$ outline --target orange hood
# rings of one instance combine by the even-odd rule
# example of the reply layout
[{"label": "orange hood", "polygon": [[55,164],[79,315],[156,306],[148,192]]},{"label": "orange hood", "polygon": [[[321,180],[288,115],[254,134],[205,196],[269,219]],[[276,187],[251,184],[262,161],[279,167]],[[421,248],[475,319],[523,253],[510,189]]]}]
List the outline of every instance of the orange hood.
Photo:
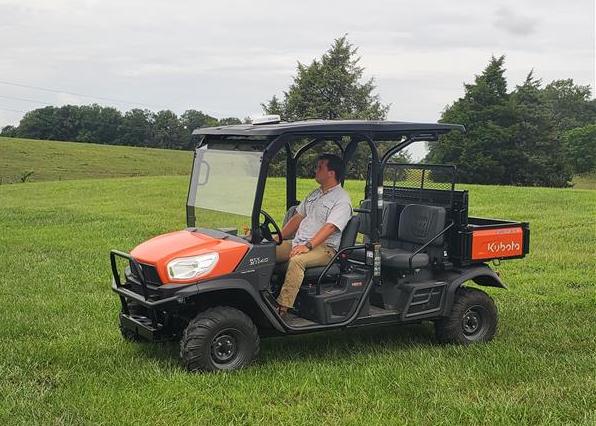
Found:
[{"label": "orange hood", "polygon": [[167,264],[175,258],[186,257],[215,252],[219,253],[219,259],[217,264],[208,274],[201,276],[200,280],[230,273],[234,271],[250,247],[240,242],[218,239],[201,233],[184,230],[161,235],[142,243],[133,249],[130,253],[137,261],[155,266],[162,283],[189,283],[196,282],[197,278],[189,280],[176,280],[169,278],[167,271]]}]

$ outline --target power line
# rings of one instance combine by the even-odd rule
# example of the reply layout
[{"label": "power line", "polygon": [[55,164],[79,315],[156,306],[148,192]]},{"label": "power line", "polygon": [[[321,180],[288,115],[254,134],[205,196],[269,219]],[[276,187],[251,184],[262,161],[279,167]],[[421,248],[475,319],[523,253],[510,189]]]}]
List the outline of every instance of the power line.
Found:
[{"label": "power line", "polygon": [[48,105],[54,105],[51,103],[45,102],[37,100],[26,98],[15,97],[3,95],[0,95],[0,98],[2,98],[14,100],[24,101],[41,104]]},{"label": "power line", "polygon": [[44,87],[36,86],[13,82],[0,80],[0,84],[17,87],[26,88],[43,91],[54,93],[65,94],[81,97],[100,100],[116,103],[123,104],[136,105],[148,107],[153,108],[168,109],[160,106],[149,104],[120,99],[96,96],[84,94],[68,91]]}]

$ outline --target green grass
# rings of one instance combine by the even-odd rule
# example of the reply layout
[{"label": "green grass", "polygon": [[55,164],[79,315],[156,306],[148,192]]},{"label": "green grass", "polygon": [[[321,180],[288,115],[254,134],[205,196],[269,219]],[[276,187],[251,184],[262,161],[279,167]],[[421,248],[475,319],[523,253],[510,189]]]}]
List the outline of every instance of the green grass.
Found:
[{"label": "green grass", "polygon": [[594,173],[589,173],[575,176],[572,181],[573,187],[577,189],[596,189],[596,172]]},{"label": "green grass", "polygon": [[[175,344],[135,344],[121,340],[116,321],[119,304],[109,287],[110,275],[108,252],[112,247],[127,250],[151,236],[185,227],[184,208],[188,179],[174,176],[17,184],[0,186],[0,297],[2,301],[0,339],[0,424],[395,424],[594,424],[596,420],[596,223],[596,191],[478,186],[471,186],[471,214],[531,221],[531,253],[526,259],[505,262],[497,268],[510,290],[488,289],[500,309],[500,330],[492,343],[466,347],[436,345],[430,324],[323,333],[315,335],[264,340],[258,362],[248,369],[230,374],[189,374],[180,367]],[[280,218],[283,186],[275,180],[268,194],[268,210]],[[360,183],[349,182],[347,186],[358,201]],[[300,181],[301,192],[312,186],[312,181]]]},{"label": "green grass", "polygon": [[134,176],[185,175],[190,172],[192,160],[192,152],[169,150],[69,142],[46,141],[0,137],[0,183],[15,183],[25,179],[29,182],[40,181]]}]

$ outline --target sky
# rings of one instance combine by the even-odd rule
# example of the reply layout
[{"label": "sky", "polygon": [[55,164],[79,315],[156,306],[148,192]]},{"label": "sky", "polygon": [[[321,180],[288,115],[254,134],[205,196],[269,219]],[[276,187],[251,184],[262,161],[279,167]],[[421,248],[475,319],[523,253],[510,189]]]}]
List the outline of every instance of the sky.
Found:
[{"label": "sky", "polygon": [[436,122],[445,106],[463,95],[463,83],[472,81],[488,63],[491,56],[505,55],[509,90],[520,84],[531,69],[546,83],[556,79],[573,78],[577,84],[595,86],[595,19],[594,0],[549,0],[369,1],[272,1],[266,0],[240,1],[66,0],[0,0],[0,125],[17,124],[25,111],[49,105],[100,103],[114,106],[123,111],[133,108],[170,109],[179,114],[188,109],[197,109],[219,118],[231,116],[242,118],[262,114],[260,104],[286,90],[292,81],[298,61],[307,64],[324,53],[335,39],[345,34],[358,51],[366,78],[373,77],[382,102],[391,105],[388,120]]}]

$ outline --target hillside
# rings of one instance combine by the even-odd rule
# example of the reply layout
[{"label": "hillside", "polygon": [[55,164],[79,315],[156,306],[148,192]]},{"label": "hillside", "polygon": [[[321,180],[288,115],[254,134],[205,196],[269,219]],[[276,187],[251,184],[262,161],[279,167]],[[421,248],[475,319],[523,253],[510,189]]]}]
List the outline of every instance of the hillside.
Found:
[{"label": "hillside", "polygon": [[[192,154],[187,151],[156,149],[152,148],[104,145],[85,143],[24,139],[0,137],[0,184],[19,183],[24,179],[28,182],[97,178],[180,175],[189,175],[191,168]],[[588,174],[573,178],[574,189],[596,189],[596,175]]]},{"label": "hillside", "polygon": [[83,143],[24,139],[0,137],[0,183],[12,183],[19,182],[26,177],[27,182],[98,178],[141,176],[186,175],[191,171],[192,153],[187,151],[104,145]]}]

